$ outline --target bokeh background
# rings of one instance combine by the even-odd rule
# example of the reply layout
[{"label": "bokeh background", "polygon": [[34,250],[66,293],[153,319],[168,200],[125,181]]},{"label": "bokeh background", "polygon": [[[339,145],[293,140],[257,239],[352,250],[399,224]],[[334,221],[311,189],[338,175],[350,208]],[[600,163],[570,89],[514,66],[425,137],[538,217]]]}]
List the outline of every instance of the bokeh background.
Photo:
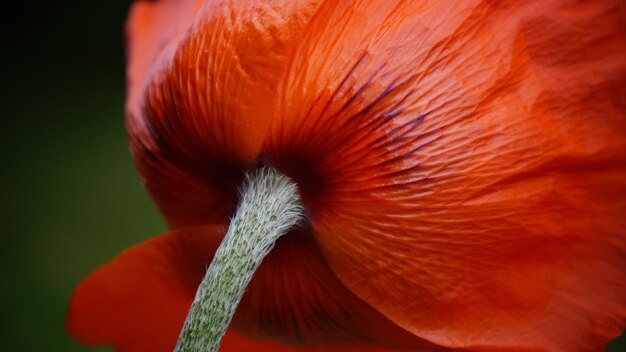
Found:
[{"label": "bokeh background", "polygon": [[70,292],[81,278],[125,248],[166,230],[162,219],[141,185],[129,154],[123,121],[124,74],[123,26],[130,1],[63,1],[38,4],[27,2],[17,11],[4,12],[11,28],[3,33],[2,56],[10,62],[3,67],[2,87],[3,127],[2,131],[4,162],[2,168],[3,242],[0,246],[2,262],[0,351],[107,351],[111,349],[88,349],[71,340],[64,331],[64,316]]},{"label": "bokeh background", "polygon": [[[63,328],[66,306],[73,287],[89,272],[124,249],[165,230],[163,221],[142,187],[129,155],[123,122],[124,74],[123,25],[130,1],[65,1],[40,4],[29,2],[19,5],[18,11],[5,12],[2,46],[2,95],[3,120],[2,137],[2,193],[3,241],[0,246],[1,306],[0,351],[110,351],[106,348],[94,349],[81,346],[69,338]],[[611,343],[607,351],[626,352],[626,335]]]}]

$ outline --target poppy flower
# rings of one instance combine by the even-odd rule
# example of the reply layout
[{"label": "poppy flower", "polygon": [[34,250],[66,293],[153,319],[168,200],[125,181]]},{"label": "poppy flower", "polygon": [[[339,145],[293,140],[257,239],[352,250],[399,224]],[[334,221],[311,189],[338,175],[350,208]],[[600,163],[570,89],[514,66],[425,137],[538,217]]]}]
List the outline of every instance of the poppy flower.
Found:
[{"label": "poppy flower", "polygon": [[253,278],[222,343],[222,351],[378,351],[401,350],[543,351],[599,350],[626,328],[626,27],[626,9],[619,0],[577,1],[345,1],[299,0],[233,1],[163,0],[135,2],[127,26],[129,43],[127,125],[132,154],[145,185],[173,231],[129,249],[90,275],[76,288],[70,303],[66,326],[73,337],[87,344],[110,344],[120,351],[172,351],[197,287],[237,205],[237,190],[246,172],[266,165],[277,169],[298,185],[307,222],[279,239]]}]

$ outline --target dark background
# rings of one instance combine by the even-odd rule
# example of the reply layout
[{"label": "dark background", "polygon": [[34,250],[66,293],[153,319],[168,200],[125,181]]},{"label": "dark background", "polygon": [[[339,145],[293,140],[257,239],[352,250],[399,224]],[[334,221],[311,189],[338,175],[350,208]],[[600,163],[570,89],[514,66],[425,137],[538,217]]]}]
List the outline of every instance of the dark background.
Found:
[{"label": "dark background", "polygon": [[[161,218],[141,186],[128,151],[123,121],[124,80],[123,26],[130,1],[66,2],[26,5],[16,10],[4,10],[2,49],[2,149],[3,164],[0,174],[3,187],[1,212],[4,226],[0,254],[0,296],[1,308],[0,351],[97,351],[82,347],[68,337],[62,328],[69,294],[81,278],[123,249],[166,230]],[[609,351],[626,351],[625,336],[610,345]]]},{"label": "dark background", "polygon": [[1,307],[0,351],[99,351],[82,347],[67,336],[63,327],[66,307],[71,291],[81,278],[125,248],[166,230],[163,221],[141,185],[129,154],[123,121],[124,91],[124,73],[123,26],[130,1],[63,1],[24,5],[17,11],[5,9],[3,17],[2,58],[9,62],[2,65],[3,148],[2,185],[3,242],[1,246]]}]

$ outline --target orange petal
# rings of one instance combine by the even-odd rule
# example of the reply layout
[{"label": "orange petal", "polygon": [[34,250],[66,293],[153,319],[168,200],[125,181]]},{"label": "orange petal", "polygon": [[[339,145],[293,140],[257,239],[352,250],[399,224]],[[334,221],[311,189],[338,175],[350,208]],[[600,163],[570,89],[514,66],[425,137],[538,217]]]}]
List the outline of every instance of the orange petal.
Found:
[{"label": "orange petal", "polygon": [[439,349],[434,345],[416,337],[397,326],[345,288],[326,264],[309,233],[301,230],[295,230],[279,239],[272,251],[264,261],[252,281],[238,308],[232,325],[249,336],[271,339],[294,345],[340,344],[345,341],[366,341],[374,344],[399,348],[408,348],[433,351]]},{"label": "orange petal", "polygon": [[401,352],[404,350],[382,348],[365,344],[353,343],[344,343],[331,346],[293,346],[283,345],[269,341],[254,340],[244,337],[231,329],[229,329],[223,339],[219,351],[222,352],[245,352],[249,351],[260,352],[348,352],[352,351],[367,352]]},{"label": "orange petal", "polygon": [[91,345],[111,345],[120,351],[172,351],[200,279],[204,273],[204,269],[219,244],[223,231],[219,226],[198,228],[191,230],[181,230],[157,237],[125,251],[83,280],[75,290],[70,301],[66,323],[66,328],[73,337],[82,342]]},{"label": "orange petal", "polygon": [[619,1],[520,1],[326,2],[313,18],[282,82],[277,113],[266,148],[269,161],[300,184],[315,238],[334,272],[349,289],[402,327],[427,340],[450,347],[515,350],[599,350],[626,327],[626,117],[626,48],[625,13]]},{"label": "orange petal", "polygon": [[290,0],[252,1],[234,1],[162,0],[153,2],[138,1],[133,7],[128,23],[129,51],[128,76],[127,125],[133,154],[145,183],[172,226],[178,227],[198,225],[208,221],[223,221],[234,209],[235,189],[239,184],[242,166],[255,166],[268,128],[273,116],[276,87],[294,43],[317,7],[318,0],[294,1]]},{"label": "orange petal", "polygon": [[[76,289],[71,299],[67,320],[67,329],[74,338],[91,345],[111,345],[121,351],[172,351],[199,282],[221,239],[223,230],[218,226],[179,230],[153,239],[126,251],[87,277]],[[239,351],[239,347],[260,343],[270,349],[279,345],[268,340],[275,340],[294,345],[310,345],[303,350],[318,351],[339,351],[352,346],[358,350],[369,344],[374,344],[400,348],[404,347],[438,349],[398,327],[352,294],[341,284],[324,263],[310,237],[303,233],[293,233],[283,236],[257,272],[236,313],[233,325],[246,335],[256,337],[250,341],[240,338],[227,338],[223,344],[223,351]],[[293,349],[285,347],[279,351]]]}]

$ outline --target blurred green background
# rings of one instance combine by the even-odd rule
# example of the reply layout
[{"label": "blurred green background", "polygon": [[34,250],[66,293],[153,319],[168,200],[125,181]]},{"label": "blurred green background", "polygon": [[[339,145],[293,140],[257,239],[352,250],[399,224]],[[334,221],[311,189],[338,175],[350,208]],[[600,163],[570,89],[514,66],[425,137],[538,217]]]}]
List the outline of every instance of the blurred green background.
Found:
[{"label": "blurred green background", "polygon": [[[67,302],[71,291],[81,278],[123,249],[165,230],[162,219],[141,186],[128,151],[123,121],[124,79],[123,25],[130,1],[66,2],[22,5],[20,10],[7,14],[3,55],[8,64],[3,65],[2,80],[4,116],[2,185],[3,191],[4,242],[1,247],[2,295],[2,328],[0,332],[0,351],[104,351],[108,349],[87,349],[72,341],[64,332],[63,325]],[[608,351],[626,351],[626,336],[611,344]]]},{"label": "blurred green background", "polygon": [[23,3],[20,10],[8,14],[10,27],[2,53],[11,62],[3,68],[4,143],[3,194],[5,232],[2,250],[2,328],[0,334],[0,351],[98,351],[80,346],[66,335],[63,326],[67,301],[73,288],[81,278],[125,248],[166,230],[162,219],[141,185],[129,154],[123,122],[124,80],[123,26],[130,1]]}]

